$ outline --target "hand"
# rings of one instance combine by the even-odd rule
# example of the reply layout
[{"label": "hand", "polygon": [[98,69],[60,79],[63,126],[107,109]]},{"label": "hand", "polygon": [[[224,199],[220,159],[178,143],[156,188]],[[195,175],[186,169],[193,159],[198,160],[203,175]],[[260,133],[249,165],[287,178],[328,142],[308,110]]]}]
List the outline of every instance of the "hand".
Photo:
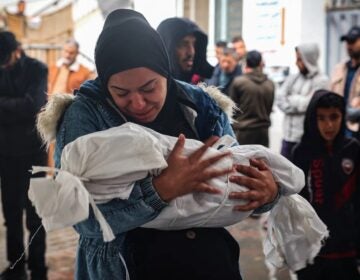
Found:
[{"label": "hand", "polygon": [[185,141],[185,136],[181,134],[176,143],[173,150],[170,154],[167,161],[168,167],[161,172],[161,174],[153,179],[153,184],[159,195],[163,200],[168,202],[177,197],[193,192],[204,192],[216,194],[221,191],[207,184],[207,181],[213,178],[231,173],[233,170],[230,168],[222,170],[218,170],[211,168],[213,164],[230,155],[229,151],[221,154],[204,159],[202,157],[208,148],[218,140],[218,137],[212,137],[206,141],[204,145],[194,152],[189,156],[184,156],[183,152]]},{"label": "hand", "polygon": [[263,160],[257,159],[250,159],[250,166],[242,165],[235,165],[235,170],[245,175],[243,176],[231,176],[229,181],[245,186],[250,190],[243,192],[233,192],[229,194],[229,199],[241,199],[249,201],[244,205],[238,205],[234,207],[234,210],[241,211],[247,211],[254,210],[259,207],[265,204],[272,202],[276,198],[278,191],[278,187],[269,168]]},{"label": "hand", "polygon": [[357,97],[353,97],[351,100],[351,107],[356,108],[360,108],[360,96],[355,96]]}]

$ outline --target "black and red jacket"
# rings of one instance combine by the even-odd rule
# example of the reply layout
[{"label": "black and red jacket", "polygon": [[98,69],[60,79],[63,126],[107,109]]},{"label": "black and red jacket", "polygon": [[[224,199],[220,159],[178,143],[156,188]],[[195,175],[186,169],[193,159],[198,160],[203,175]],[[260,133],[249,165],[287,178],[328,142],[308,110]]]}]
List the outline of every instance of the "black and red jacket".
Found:
[{"label": "black and red jacket", "polygon": [[326,241],[319,254],[320,257],[329,258],[340,258],[355,257],[357,253],[356,251],[357,233],[358,231],[357,220],[359,216],[357,208],[360,208],[360,144],[357,140],[344,137],[345,122],[343,117],[342,127],[331,148],[327,148],[317,128],[316,112],[317,104],[320,98],[326,94],[334,94],[324,91],[312,98],[307,111],[304,126],[304,134],[302,140],[294,149],[292,155],[292,161],[305,172],[306,184],[300,194],[306,198],[314,208],[319,216],[328,227],[331,236]]}]

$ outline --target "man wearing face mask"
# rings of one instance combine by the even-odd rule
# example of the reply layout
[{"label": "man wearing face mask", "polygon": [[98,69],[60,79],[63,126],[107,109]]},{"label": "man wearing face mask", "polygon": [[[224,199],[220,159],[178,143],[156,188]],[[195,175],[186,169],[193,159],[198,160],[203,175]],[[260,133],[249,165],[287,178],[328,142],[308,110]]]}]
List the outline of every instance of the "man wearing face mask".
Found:
[{"label": "man wearing face mask", "polygon": [[161,22],[157,29],[164,42],[169,55],[172,70],[174,78],[186,82],[196,84],[202,81],[206,78],[211,78],[214,68],[207,61],[206,56],[206,52],[208,41],[207,35],[193,22],[186,18],[179,18],[176,17],[172,18],[168,18]]},{"label": "man wearing face mask", "polygon": [[320,52],[317,44],[313,43],[308,43],[306,44],[301,44],[295,48],[296,60],[296,64],[299,70],[297,74],[292,75],[287,78],[281,87],[278,94],[276,102],[280,110],[284,112],[283,132],[284,132],[281,150],[282,155],[289,159],[292,150],[295,145],[300,142],[301,137],[303,133],[303,124],[307,107],[314,92],[319,89],[326,89],[328,86],[328,78],[326,75],[322,74],[317,64]]},{"label": "man wearing face mask", "polygon": [[[47,163],[47,155],[39,138],[35,126],[36,116],[40,109],[46,102],[47,76],[48,71],[46,65],[26,55],[12,32],[0,32],[0,168],[2,208],[6,227],[6,237],[7,259],[10,266],[0,274],[0,280],[17,279],[17,280],[28,279],[25,267],[25,258],[20,258],[24,250],[23,210],[26,211],[26,226],[30,233],[30,238],[34,237],[28,251],[27,263],[33,280],[46,279],[47,269],[45,263],[45,232],[41,225],[41,221],[27,196],[31,172],[29,172],[33,165],[42,165]],[[10,267],[16,263],[14,268]]]},{"label": "man wearing face mask", "polygon": [[48,89],[50,94],[55,93],[73,93],[74,89],[79,89],[81,84],[87,80],[95,77],[92,71],[83,65],[78,62],[77,58],[79,51],[79,46],[78,42],[73,39],[68,39],[65,43],[62,50],[62,55],[60,59],[56,62],[56,65],[52,65],[49,70],[49,80]]},{"label": "man wearing face mask", "polygon": [[347,123],[346,136],[355,136],[359,130],[360,110],[359,102],[360,96],[360,26],[355,26],[350,29],[348,33],[340,38],[342,42],[345,41],[348,54],[350,59],[337,65],[336,66],[331,78],[331,90],[343,96],[347,105],[347,117],[351,122]]}]

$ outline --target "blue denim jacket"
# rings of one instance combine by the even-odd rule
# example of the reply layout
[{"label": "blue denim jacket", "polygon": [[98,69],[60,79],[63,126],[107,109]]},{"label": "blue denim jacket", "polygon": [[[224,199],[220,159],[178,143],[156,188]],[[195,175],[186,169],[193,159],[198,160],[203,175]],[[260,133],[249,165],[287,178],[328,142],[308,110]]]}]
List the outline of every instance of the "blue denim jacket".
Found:
[{"label": "blue denim jacket", "polygon": [[[161,200],[152,185],[151,177],[137,182],[128,200],[115,199],[107,203],[98,206],[116,236],[115,240],[109,243],[103,242],[100,227],[90,208],[90,216],[87,220],[75,225],[75,229],[80,235],[76,265],[76,279],[125,279],[125,270],[119,254],[126,256],[125,239],[125,233],[155,218],[167,204]],[[81,87],[74,100],[66,110],[59,125],[56,139],[55,160],[56,166],[60,167],[60,159],[62,150],[66,144],[83,135],[121,125],[124,121],[120,115],[111,105],[102,91],[99,80],[94,80],[87,82]],[[233,132],[227,117],[214,100],[204,93],[202,89],[185,83],[176,81],[177,90],[182,92],[184,101],[181,105],[185,116],[201,141],[207,139],[212,135],[221,136],[227,134],[234,136]],[[188,112],[196,112],[194,115]]]},{"label": "blue denim jacket", "polygon": [[[126,257],[126,232],[140,226],[156,217],[167,204],[158,195],[153,187],[151,178],[146,178],[136,183],[128,200],[115,199],[105,204],[97,205],[111,227],[116,237],[112,242],[104,242],[99,225],[90,208],[90,215],[87,220],[75,225],[75,229],[80,235],[77,254],[75,279],[93,280],[104,279],[125,279],[125,270],[120,255]],[[66,110],[59,125],[56,140],[55,159],[56,167],[60,166],[61,151],[66,144],[83,135],[121,125],[125,122],[122,117],[111,104],[102,90],[99,80],[93,80],[85,83],[76,94],[76,98]],[[220,136],[227,135],[235,136],[226,115],[212,98],[200,88],[179,81],[175,81],[177,92],[181,92],[180,104],[186,118],[200,140],[205,140],[213,135]],[[256,212],[264,212],[270,210],[274,203],[258,208]]]}]

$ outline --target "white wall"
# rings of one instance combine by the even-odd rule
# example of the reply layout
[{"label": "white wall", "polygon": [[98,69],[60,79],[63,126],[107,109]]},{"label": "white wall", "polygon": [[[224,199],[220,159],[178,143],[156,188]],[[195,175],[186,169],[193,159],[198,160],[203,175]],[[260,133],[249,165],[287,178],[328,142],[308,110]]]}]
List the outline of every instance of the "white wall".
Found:
[{"label": "white wall", "polygon": [[[74,21],[76,22],[75,33],[74,35],[76,39],[80,44],[80,51],[94,60],[94,51],[97,39],[102,29],[104,19],[99,8],[98,8],[96,0],[79,0],[74,3],[73,13]],[[142,13],[152,26],[152,27],[157,28],[158,24],[165,18],[177,16],[181,16],[181,9],[179,8],[183,1],[179,0],[134,0],[134,9]],[[81,61],[88,66],[91,66],[84,60]]]},{"label": "white wall", "polygon": [[160,22],[165,19],[170,17],[181,16],[179,8],[179,1],[181,5],[182,1],[174,0],[134,0],[134,9],[142,13],[149,22],[152,27],[156,29]]},{"label": "white wall", "polygon": [[320,53],[319,65],[322,71],[325,71],[326,53],[326,23],[325,0],[302,0],[303,12],[301,17],[302,27],[301,31],[300,42],[307,43],[315,42],[319,45]]},{"label": "white wall", "polygon": [[[294,47],[301,43],[314,42],[319,44],[321,55],[319,64],[324,70],[325,62],[325,52],[326,26],[325,17],[324,0],[244,0],[243,5],[243,34],[248,50],[257,49],[263,52],[265,61],[268,66],[275,65],[290,66],[291,72],[296,72],[295,57]],[[281,13],[281,8],[285,8],[284,42],[281,44],[281,28],[282,24]]]},{"label": "white wall", "polygon": [[[99,8],[98,8],[96,0],[79,0],[74,3],[73,13],[74,21],[76,21],[75,33],[74,35],[76,39],[80,44],[81,53],[82,52],[93,59],[94,57],[94,51],[97,39],[101,31],[104,21],[104,19]],[[177,16],[181,16],[182,6],[183,1],[179,0],[134,0],[134,9],[142,13],[152,26],[152,27],[156,29],[159,23],[165,18]],[[86,61],[82,60],[82,62],[89,66]]]},{"label": "white wall", "polygon": [[[104,20],[96,0],[79,0],[74,3],[73,10],[73,18],[75,23],[74,34],[75,39],[79,42],[80,46],[80,51],[86,55],[94,61],[94,51],[97,39],[102,29]],[[94,65],[83,59],[80,59],[84,64],[94,70]]]}]

